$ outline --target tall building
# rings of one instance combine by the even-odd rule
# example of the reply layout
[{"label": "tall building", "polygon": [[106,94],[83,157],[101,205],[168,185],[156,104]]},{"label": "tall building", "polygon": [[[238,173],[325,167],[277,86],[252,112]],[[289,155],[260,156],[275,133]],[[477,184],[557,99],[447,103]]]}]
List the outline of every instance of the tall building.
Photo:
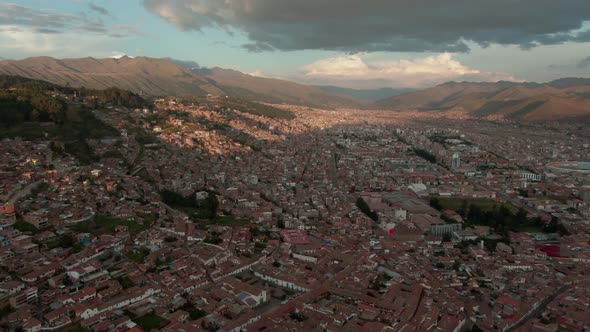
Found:
[{"label": "tall building", "polygon": [[451,165],[453,169],[456,169],[461,167],[461,162],[460,155],[458,153],[454,153],[452,157],[452,160]]}]

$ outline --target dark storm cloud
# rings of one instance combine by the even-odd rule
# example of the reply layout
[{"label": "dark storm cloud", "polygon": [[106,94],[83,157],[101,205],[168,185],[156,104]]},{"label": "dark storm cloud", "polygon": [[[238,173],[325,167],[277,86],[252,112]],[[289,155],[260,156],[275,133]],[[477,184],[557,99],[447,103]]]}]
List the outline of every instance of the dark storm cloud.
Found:
[{"label": "dark storm cloud", "polygon": [[208,26],[242,30],[252,42],[243,46],[250,51],[315,49],[349,51],[443,51],[460,52],[469,50],[466,42],[472,41],[484,46],[492,44],[513,44],[528,48],[538,45],[562,43],[568,41],[590,41],[590,33],[569,33],[581,27],[584,21],[590,20],[590,1],[578,0],[407,0],[191,0],[143,0],[144,6],[150,11],[184,30],[199,30]]},{"label": "dark storm cloud", "polygon": [[590,67],[590,56],[589,56],[585,58],[581,59],[577,66],[579,68],[585,68]]}]

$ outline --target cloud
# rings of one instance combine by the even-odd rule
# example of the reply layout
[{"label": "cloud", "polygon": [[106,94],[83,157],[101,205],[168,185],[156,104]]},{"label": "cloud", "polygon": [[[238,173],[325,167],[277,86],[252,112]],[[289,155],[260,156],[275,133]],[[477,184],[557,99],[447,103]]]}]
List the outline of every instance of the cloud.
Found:
[{"label": "cloud", "polygon": [[101,6],[97,5],[93,3],[90,3],[88,4],[90,9],[91,10],[101,15],[107,16],[111,16],[111,13],[105,8]]},{"label": "cloud", "polygon": [[[50,33],[39,33],[38,29],[27,27],[5,26],[0,26],[0,44],[4,55],[13,58],[19,58],[23,56],[36,55],[50,55],[58,57],[72,57],[93,55],[98,56],[107,56],[110,54],[100,51],[111,41],[111,37],[104,35],[98,35],[91,38],[80,38],[80,34],[76,32]],[[76,47],[62,47],[65,45],[76,45]]]},{"label": "cloud", "polygon": [[271,77],[267,75],[261,69],[257,69],[254,71],[246,74],[256,77],[265,78],[271,78]]},{"label": "cloud", "polygon": [[76,15],[58,12],[51,10],[32,8],[10,3],[0,3],[0,26],[13,26],[30,27],[35,29],[41,33],[57,33],[69,30],[78,30],[90,32],[102,32],[106,31],[105,25],[100,20],[87,17],[83,15]]},{"label": "cloud", "polygon": [[126,37],[130,35],[133,35],[148,36],[137,26],[125,24],[116,24],[111,27],[109,34],[110,36],[118,38]]},{"label": "cloud", "polygon": [[133,56],[130,56],[123,52],[117,51],[113,51],[109,57],[109,58],[118,59],[125,57],[133,58]]},{"label": "cloud", "polygon": [[585,68],[590,67],[590,56],[589,56],[585,58],[581,59],[577,65],[578,68]]},{"label": "cloud", "polygon": [[349,52],[370,51],[401,51],[464,52],[469,50],[469,44],[474,43],[484,46],[495,44],[521,45],[524,49],[545,44],[557,44],[569,41],[590,41],[590,31],[582,29],[583,23],[590,20],[590,1],[576,0],[444,0],[364,0],[222,0],[142,0],[146,9],[183,30],[200,30],[206,27],[214,27],[230,31],[241,31],[251,40],[242,47],[250,51],[321,49]]},{"label": "cloud", "polygon": [[[69,32],[104,34],[112,35],[114,37],[123,37],[140,33],[139,29],[128,25],[119,25],[109,26],[99,17],[94,17],[83,14],[76,15],[72,14],[59,12],[48,9],[41,9],[23,6],[11,3],[0,3],[0,27],[15,27],[32,29],[41,34],[57,34]],[[89,4],[91,10],[96,12],[109,14],[108,10],[99,6],[93,4]]]},{"label": "cloud", "polygon": [[466,66],[454,59],[453,54],[447,53],[424,57],[411,59],[376,61],[370,61],[370,54],[362,54],[343,55],[320,60],[300,68],[299,79],[305,82],[315,84],[330,84],[358,88],[395,87],[404,87],[421,88],[431,86],[452,80],[487,81],[510,80],[514,81],[518,80],[508,74],[483,72]]},{"label": "cloud", "polygon": [[[64,13],[49,9],[33,8],[11,3],[0,3],[0,49],[12,57],[17,58],[39,54],[57,56],[86,56],[90,54],[97,56],[108,56],[111,54],[104,51],[112,48],[105,46],[114,42],[118,39],[135,35],[142,35],[141,30],[134,26],[123,24],[107,25],[101,18],[83,13],[76,14]],[[99,6],[89,5],[92,11],[104,13]],[[74,45],[77,47],[63,47],[66,45]]]}]

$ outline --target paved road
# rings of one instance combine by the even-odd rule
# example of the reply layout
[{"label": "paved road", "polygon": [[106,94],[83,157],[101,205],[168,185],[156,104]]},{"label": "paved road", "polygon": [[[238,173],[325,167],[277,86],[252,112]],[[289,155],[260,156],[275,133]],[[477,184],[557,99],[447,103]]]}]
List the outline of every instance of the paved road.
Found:
[{"label": "paved road", "polygon": [[37,181],[29,184],[22,189],[18,192],[13,195],[8,201],[7,203],[10,204],[14,204],[21,198],[26,196],[30,194],[31,190],[35,188],[43,182],[43,180],[39,180]]},{"label": "paved road", "polygon": [[543,300],[541,302],[537,307],[528,313],[523,316],[516,324],[503,331],[510,332],[514,331],[525,324],[529,320],[540,315],[545,309],[548,304],[554,300],[557,296],[565,291],[570,285],[564,285],[559,288],[552,294]]}]

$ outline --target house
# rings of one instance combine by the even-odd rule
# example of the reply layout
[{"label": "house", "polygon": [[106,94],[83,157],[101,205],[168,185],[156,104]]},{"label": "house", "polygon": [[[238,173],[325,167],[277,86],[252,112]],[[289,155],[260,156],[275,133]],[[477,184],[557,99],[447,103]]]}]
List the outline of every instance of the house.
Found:
[{"label": "house", "polygon": [[38,332],[42,330],[42,322],[32,317],[23,322],[23,323],[22,327],[25,332]]}]

